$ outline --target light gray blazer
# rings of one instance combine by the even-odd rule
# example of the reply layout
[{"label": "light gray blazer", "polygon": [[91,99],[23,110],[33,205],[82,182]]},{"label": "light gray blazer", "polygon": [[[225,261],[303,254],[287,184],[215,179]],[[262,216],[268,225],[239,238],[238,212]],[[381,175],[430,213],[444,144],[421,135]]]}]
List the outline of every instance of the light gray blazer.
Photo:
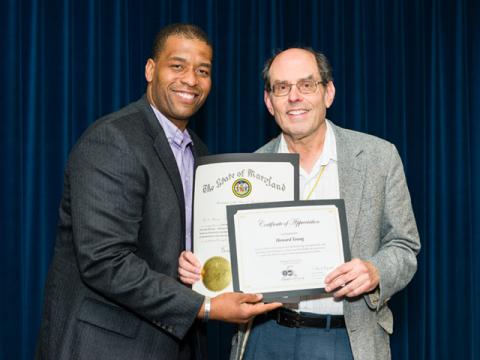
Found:
[{"label": "light gray blazer", "polygon": [[[420,249],[420,242],[401,160],[394,145],[386,141],[370,135],[341,128],[331,123],[336,139],[340,195],[345,201],[352,258],[358,258],[372,262],[380,272],[380,285],[374,292],[356,298],[344,300],[344,314],[353,354],[356,360],[379,359],[390,359],[389,334],[393,333],[393,317],[387,303],[391,296],[402,289],[410,282],[417,268],[416,256]],[[248,326],[240,327],[232,342],[231,359],[240,359],[248,337]],[[277,153],[281,137],[277,137],[258,150],[259,153]]]}]

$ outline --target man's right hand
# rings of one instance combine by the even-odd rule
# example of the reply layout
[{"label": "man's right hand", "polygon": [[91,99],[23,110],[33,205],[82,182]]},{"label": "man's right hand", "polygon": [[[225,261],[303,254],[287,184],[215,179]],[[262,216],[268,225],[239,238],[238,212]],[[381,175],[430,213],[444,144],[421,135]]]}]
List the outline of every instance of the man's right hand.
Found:
[{"label": "man's right hand", "polygon": [[192,285],[197,281],[201,279],[201,264],[194,254],[189,251],[183,251],[180,255],[179,259],[178,274],[180,280],[185,284]]},{"label": "man's right hand", "polygon": [[[231,292],[222,294],[221,294],[211,299],[211,308],[209,318],[215,320],[234,323],[246,323],[257,315],[273,310],[282,306],[282,304],[277,302],[266,304],[260,301],[262,300],[262,294],[248,294]],[[203,318],[204,312],[204,306],[203,304],[198,314],[198,318]]]}]

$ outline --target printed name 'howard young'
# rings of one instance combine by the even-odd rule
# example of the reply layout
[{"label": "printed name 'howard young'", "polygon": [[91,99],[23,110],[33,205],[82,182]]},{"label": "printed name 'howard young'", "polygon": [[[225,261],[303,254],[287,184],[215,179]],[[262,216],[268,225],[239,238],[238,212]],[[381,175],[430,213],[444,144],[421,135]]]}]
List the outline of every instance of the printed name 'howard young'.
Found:
[{"label": "printed name 'howard young'", "polygon": [[281,238],[276,238],[276,243],[296,242],[302,242],[306,239],[303,237],[297,237],[291,236],[293,237]]}]

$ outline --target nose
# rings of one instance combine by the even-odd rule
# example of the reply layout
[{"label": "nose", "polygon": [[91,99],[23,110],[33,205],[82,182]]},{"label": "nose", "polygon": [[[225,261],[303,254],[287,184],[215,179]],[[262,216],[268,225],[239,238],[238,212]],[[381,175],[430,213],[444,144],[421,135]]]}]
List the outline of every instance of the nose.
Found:
[{"label": "nose", "polygon": [[191,87],[195,86],[198,82],[197,75],[194,69],[192,68],[190,68],[184,73],[181,80],[182,82],[183,83]]},{"label": "nose", "polygon": [[302,98],[301,94],[298,89],[296,85],[293,85],[290,90],[288,97],[289,102],[297,102],[302,100]]}]

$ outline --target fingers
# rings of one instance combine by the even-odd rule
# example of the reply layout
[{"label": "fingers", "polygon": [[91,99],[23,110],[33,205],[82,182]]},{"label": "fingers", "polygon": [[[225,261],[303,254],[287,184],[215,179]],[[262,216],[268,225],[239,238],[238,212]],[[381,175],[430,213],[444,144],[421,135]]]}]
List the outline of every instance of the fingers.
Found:
[{"label": "fingers", "polygon": [[335,278],[329,283],[325,286],[327,291],[332,291],[338,288],[342,288],[346,286],[346,284],[347,284],[354,280],[358,277],[358,275],[355,270],[346,273],[344,273]]},{"label": "fingers", "polygon": [[241,309],[241,315],[239,321],[241,323],[246,323],[252,319],[256,316],[273,310],[282,306],[284,304],[278,302],[265,304],[266,303],[258,302],[256,303],[245,303],[241,304],[240,311]]},{"label": "fingers", "polygon": [[186,284],[193,285],[193,284],[201,279],[200,275],[192,273],[186,272],[186,271],[179,268],[178,271],[178,276],[181,281]]},{"label": "fingers", "polygon": [[284,305],[283,304],[278,302],[273,302],[275,303],[270,303],[264,304],[266,303],[262,303],[258,304],[261,306],[261,313],[263,313],[271,311],[280,307]]},{"label": "fingers", "polygon": [[365,292],[368,287],[368,275],[362,274],[361,276],[339,288],[339,290],[334,293],[334,297],[338,298],[345,297],[354,297],[360,295]]},{"label": "fingers", "polygon": [[325,290],[328,292],[335,290],[337,288],[345,286],[345,284],[355,278],[353,270],[353,266],[351,262],[348,262],[341,265],[328,274],[325,280]]},{"label": "fingers", "polygon": [[201,264],[193,253],[188,251],[184,251],[180,254],[179,261],[179,267],[191,273],[200,274],[201,270]]},{"label": "fingers", "polygon": [[243,315],[246,321],[248,321],[252,318],[256,316],[273,310],[283,305],[282,303],[276,302],[270,303],[266,303],[260,302],[264,296],[261,294],[242,294],[241,302],[242,300],[241,308],[242,306],[244,311]]},{"label": "fingers", "polygon": [[372,263],[358,259],[354,259],[334,269],[325,279],[325,291],[330,292],[337,290],[334,294],[335,297],[355,297],[370,291],[377,287],[380,279],[379,276],[378,271]]},{"label": "fingers", "polygon": [[189,251],[183,251],[182,254],[183,254],[185,259],[195,267],[198,269],[202,268],[201,267],[201,263],[193,253]]},{"label": "fingers", "polygon": [[197,281],[201,279],[200,272],[201,272],[200,267],[201,267],[200,263],[194,254],[188,251],[184,251],[180,254],[179,261],[178,274],[179,278],[183,283],[191,285]]},{"label": "fingers", "polygon": [[183,270],[179,268],[178,271],[179,275],[179,279],[180,279],[182,283],[190,285],[192,285],[196,282],[200,280],[200,276],[196,274],[186,272]]},{"label": "fingers", "polygon": [[239,301],[242,303],[255,303],[259,302],[263,299],[263,295],[261,294],[240,293],[239,294],[238,292],[239,297]]},{"label": "fingers", "polygon": [[263,303],[247,304],[243,304],[244,308],[244,312],[243,314],[245,323],[246,322],[247,322],[251,319],[256,316],[273,310],[282,306],[284,304],[276,302],[274,303],[269,303],[267,304]]},{"label": "fingers", "polygon": [[262,298],[261,294],[226,293],[225,293],[220,295],[219,295],[211,300],[211,318],[213,319],[236,323],[245,323],[252,319],[255,316],[272,310],[281,306],[281,303],[271,303],[267,304],[260,302]]},{"label": "fingers", "polygon": [[351,270],[352,266],[351,262],[347,262],[339,266],[329,273],[325,279],[325,283],[327,284],[331,282],[343,274],[348,272]]}]

